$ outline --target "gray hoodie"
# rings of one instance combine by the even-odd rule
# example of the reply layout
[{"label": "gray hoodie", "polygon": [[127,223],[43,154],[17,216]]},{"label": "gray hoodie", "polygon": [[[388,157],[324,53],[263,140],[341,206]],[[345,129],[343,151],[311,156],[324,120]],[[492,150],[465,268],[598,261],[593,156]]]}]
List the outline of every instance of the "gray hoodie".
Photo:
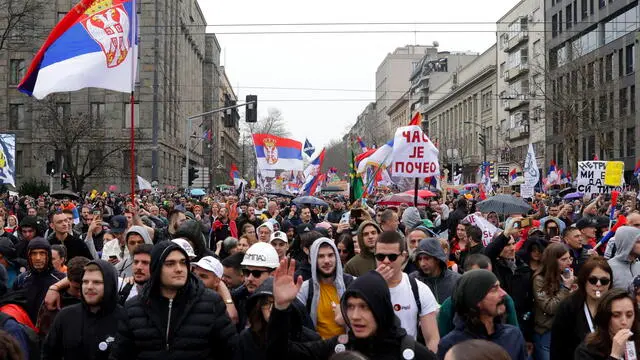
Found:
[{"label": "gray hoodie", "polygon": [[[124,260],[120,262],[115,266],[118,273],[120,277],[128,277],[132,276],[132,264],[133,262],[132,255],[127,253],[127,255]],[[152,239],[151,239],[147,230],[142,226],[131,226],[126,232],[124,237],[125,241],[125,247],[128,238],[130,234],[136,234],[140,235],[143,239],[145,244],[149,244],[153,245]]]},{"label": "gray hoodie", "polygon": [[640,275],[640,262],[636,261],[630,261],[628,257],[632,251],[635,243],[640,237],[640,229],[628,226],[623,226],[618,229],[615,234],[616,242],[616,251],[615,256],[608,261],[613,273],[613,287],[627,290],[634,280],[635,276]]},{"label": "gray hoodie", "polygon": [[422,253],[438,259],[441,271],[440,275],[436,277],[430,277],[423,273],[418,263],[415,265],[418,269],[409,275],[409,276],[421,281],[429,286],[439,304],[441,304],[452,295],[455,286],[461,275],[448,269],[447,264],[447,257],[442,248],[438,239],[432,238],[427,238],[420,241],[418,248],[415,250],[414,255],[416,260]]},{"label": "gray hoodie", "polygon": [[313,285],[313,296],[311,304],[310,316],[315,326],[317,326],[317,310],[320,293],[320,287],[317,272],[317,260],[319,248],[323,244],[329,244],[332,248],[335,254],[336,260],[336,266],[334,283],[338,296],[341,298],[346,288],[344,281],[342,265],[340,259],[338,250],[333,240],[323,237],[314,241],[310,249],[310,261],[312,277],[304,282],[298,293],[297,297],[303,304],[307,304],[307,298],[309,290],[308,287]]}]

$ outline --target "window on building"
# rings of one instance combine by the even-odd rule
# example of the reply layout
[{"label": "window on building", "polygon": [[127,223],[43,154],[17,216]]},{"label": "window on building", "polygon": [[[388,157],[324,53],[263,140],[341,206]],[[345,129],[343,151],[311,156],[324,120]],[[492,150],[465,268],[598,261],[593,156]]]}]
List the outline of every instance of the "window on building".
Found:
[{"label": "window on building", "polygon": [[626,141],[627,145],[627,149],[626,156],[631,157],[635,156],[635,145],[636,147],[635,140],[635,127],[629,127],[631,128],[627,128],[627,132],[626,137],[627,137]]},{"label": "window on building", "polygon": [[[129,103],[125,103],[124,110],[125,113],[123,118],[125,119],[124,128],[131,128],[131,104]],[[139,120],[140,122],[139,115],[139,108],[138,103],[135,103],[134,112],[134,127],[138,129],[140,125]]]},{"label": "window on building", "polygon": [[588,64],[587,63],[586,70],[587,68],[586,77],[586,84],[587,88],[593,88],[595,85],[595,64],[596,63],[592,62]]},{"label": "window on building", "polygon": [[574,24],[577,24],[578,20],[578,11],[577,0],[574,0],[573,5],[573,18]]},{"label": "window on building", "polygon": [[9,85],[18,85],[21,80],[24,76],[26,71],[26,63],[24,59],[11,59],[10,62],[10,79]]},{"label": "window on building", "polygon": [[604,82],[604,59],[602,58],[601,57],[598,61],[598,84],[603,84]]},{"label": "window on building", "polygon": [[71,115],[71,110],[70,103],[57,103],[56,105],[57,111],[57,115],[59,119],[64,119],[62,120],[68,119]]},{"label": "window on building", "polygon": [[618,76],[619,78],[623,76],[624,74],[625,67],[624,66],[624,53],[622,48],[618,50]]},{"label": "window on building", "polygon": [[103,103],[99,102],[95,102],[90,104],[90,115],[94,126],[102,126],[104,119],[106,115],[106,105]]},{"label": "window on building", "polygon": [[599,105],[598,118],[600,122],[602,122],[606,120],[607,114],[607,100],[606,95],[601,95],[599,98]]},{"label": "window on building", "polygon": [[581,19],[584,20],[588,17],[588,12],[587,1],[589,0],[581,0],[581,15],[582,13]]},{"label": "window on building", "polygon": [[554,14],[552,17],[552,37],[555,38],[558,34],[558,18],[557,14]]},{"label": "window on building", "polygon": [[630,112],[631,114],[635,114],[636,109],[635,92],[635,85],[632,85],[630,88],[629,100],[630,104]]},{"label": "window on building", "polygon": [[607,82],[612,80],[613,68],[613,53],[611,54],[606,55],[605,60],[605,81],[607,81]]},{"label": "window on building", "polygon": [[606,6],[606,4],[605,0],[599,0],[599,7],[600,9]]},{"label": "window on building", "polygon": [[638,14],[639,10],[638,6],[634,6],[634,7],[621,14],[614,18],[608,21],[604,25],[604,39],[605,45],[620,37],[638,28]]},{"label": "window on building", "polygon": [[618,141],[619,145],[619,157],[624,157],[625,151],[624,153],[625,145],[624,147],[625,141],[624,142],[625,136],[625,129],[620,129],[619,132],[619,137]]},{"label": "window on building", "polygon": [[[131,173],[131,151],[129,150],[124,150],[123,152],[122,150],[123,160],[123,173],[126,174],[130,175]],[[137,169],[138,165],[138,159],[140,154],[137,150],[136,152],[134,152],[135,157],[134,160],[134,165]]]},{"label": "window on building", "polygon": [[13,130],[25,129],[24,119],[25,115],[24,108],[24,104],[9,104],[9,128]]},{"label": "window on building", "polygon": [[619,89],[619,102],[620,106],[619,110],[619,114],[621,117],[627,115],[628,98],[627,97],[627,88],[621,88],[623,89]]},{"label": "window on building", "polygon": [[612,119],[614,116],[614,107],[615,101],[614,96],[614,92],[609,92],[609,102],[608,100],[609,108],[609,112],[608,116]]},{"label": "window on building", "polygon": [[67,12],[58,12],[57,15],[57,21],[59,22],[66,16]]},{"label": "window on building", "polygon": [[594,156],[596,152],[595,143],[595,135],[590,135],[588,138],[587,150],[587,154],[588,158],[592,159]]},{"label": "window on building", "polygon": [[613,159],[614,157],[614,133],[615,132],[611,131],[606,134],[605,139],[605,157],[601,157],[604,159]]},{"label": "window on building", "polygon": [[627,75],[632,73],[635,69],[635,46],[636,45],[633,44],[626,46],[625,51],[626,60],[625,63],[626,67],[625,68],[625,72]]},{"label": "window on building", "polygon": [[24,155],[22,150],[17,150],[15,153],[15,174],[18,175],[22,175],[22,172],[25,167],[24,160]]}]

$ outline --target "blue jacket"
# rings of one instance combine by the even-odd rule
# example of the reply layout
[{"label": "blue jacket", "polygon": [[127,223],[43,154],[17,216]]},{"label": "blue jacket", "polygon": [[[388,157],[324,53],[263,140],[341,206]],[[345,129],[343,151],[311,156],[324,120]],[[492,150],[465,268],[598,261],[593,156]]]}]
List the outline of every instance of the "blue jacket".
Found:
[{"label": "blue jacket", "polygon": [[443,360],[447,351],[452,347],[457,344],[467,340],[478,339],[490,341],[500,346],[508,352],[512,360],[527,360],[527,355],[524,338],[518,327],[499,323],[495,324],[495,331],[492,335],[488,335],[484,326],[474,327],[474,331],[470,327],[459,318],[455,318],[455,322],[456,328],[440,340],[437,355],[438,359]]}]

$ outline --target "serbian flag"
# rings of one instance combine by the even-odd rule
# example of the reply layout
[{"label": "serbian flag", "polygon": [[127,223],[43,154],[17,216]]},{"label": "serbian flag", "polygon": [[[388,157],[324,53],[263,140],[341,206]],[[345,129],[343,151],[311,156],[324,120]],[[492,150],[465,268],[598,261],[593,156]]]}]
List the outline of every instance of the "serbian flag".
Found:
[{"label": "serbian flag", "polygon": [[258,168],[262,170],[286,170],[303,171],[302,143],[288,138],[283,138],[269,134],[254,134],[253,138],[256,154]]},{"label": "serbian flag", "polygon": [[360,147],[363,153],[367,151],[368,151],[368,149],[363,140],[358,135],[357,140],[358,144]]},{"label": "serbian flag", "polygon": [[230,176],[232,180],[239,179],[240,177],[240,172],[235,163],[232,163],[230,171]]},{"label": "serbian flag", "polygon": [[515,168],[513,169],[509,172],[509,177],[511,182],[515,181],[515,180],[517,177],[517,172]]},{"label": "serbian flag", "polygon": [[416,125],[420,126],[422,122],[422,116],[420,112],[417,112],[410,121],[409,126]]},{"label": "serbian flag", "polygon": [[304,172],[306,178],[305,182],[302,187],[302,191],[304,195],[311,195],[315,194],[317,187],[319,183],[322,178],[321,170],[324,160],[326,149],[323,149],[319,155],[308,165]]},{"label": "serbian flag", "polygon": [[133,76],[137,73],[137,35],[137,19],[133,16],[136,0],[81,0],[54,28],[34,58],[25,76],[19,84],[18,89],[31,96],[41,99],[52,93],[74,91],[89,87],[100,88],[123,92],[132,92],[134,82]]},{"label": "serbian flag", "polygon": [[638,177],[640,174],[640,160],[638,160],[635,167],[634,172],[635,173],[633,173],[635,177]]}]

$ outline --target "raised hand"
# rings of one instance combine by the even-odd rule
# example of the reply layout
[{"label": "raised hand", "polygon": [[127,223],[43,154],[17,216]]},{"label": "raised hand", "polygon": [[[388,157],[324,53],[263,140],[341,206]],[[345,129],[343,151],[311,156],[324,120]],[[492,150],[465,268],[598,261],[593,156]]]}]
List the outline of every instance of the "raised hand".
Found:
[{"label": "raised hand", "polygon": [[294,283],[295,260],[291,260],[283,259],[280,263],[279,267],[275,270],[273,288],[274,306],[279,310],[286,310],[295,299],[302,285],[303,281],[302,276],[298,276]]}]

